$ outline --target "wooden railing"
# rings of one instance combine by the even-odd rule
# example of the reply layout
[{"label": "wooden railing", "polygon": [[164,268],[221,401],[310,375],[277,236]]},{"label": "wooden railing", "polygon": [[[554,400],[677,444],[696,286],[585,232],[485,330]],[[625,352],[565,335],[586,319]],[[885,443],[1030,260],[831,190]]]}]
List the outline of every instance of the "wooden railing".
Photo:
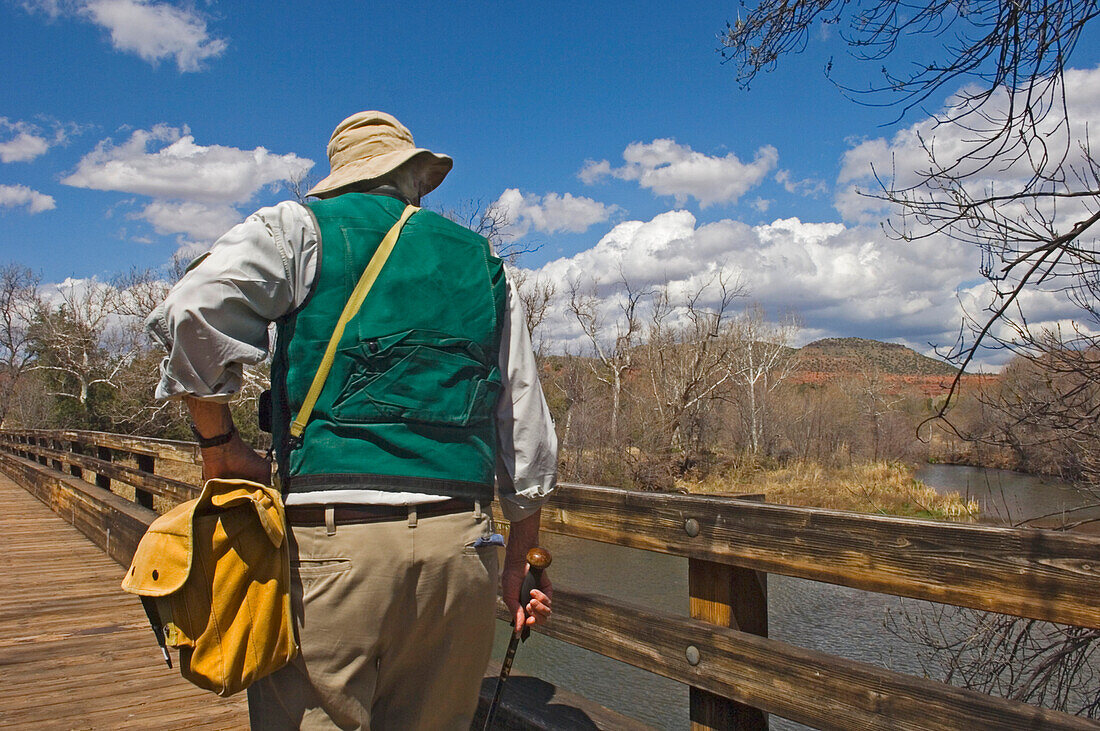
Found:
[{"label": "wooden railing", "polygon": [[[765,728],[770,713],[823,729],[1100,729],[1096,722],[801,648],[767,638],[766,574],[776,573],[888,594],[1100,629],[1100,538],[1064,532],[958,524],[773,505],[752,500],[638,492],[569,484],[560,486],[543,512],[544,531],[685,557],[689,565],[690,619],[556,586],[554,619],[541,632],[691,686],[691,719],[695,728]],[[195,444],[80,431],[0,431],[0,465],[121,563],[127,564],[146,526],[154,517],[154,497],[164,506],[197,495],[198,486],[172,475],[199,463]],[[133,501],[119,496],[120,486],[134,490]]]}]

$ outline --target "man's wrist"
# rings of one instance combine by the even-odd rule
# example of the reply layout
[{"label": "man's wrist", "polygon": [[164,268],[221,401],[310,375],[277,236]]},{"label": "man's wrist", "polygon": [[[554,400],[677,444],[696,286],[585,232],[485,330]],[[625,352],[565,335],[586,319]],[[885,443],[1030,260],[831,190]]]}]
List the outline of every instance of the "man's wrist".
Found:
[{"label": "man's wrist", "polygon": [[523,565],[526,561],[526,552],[538,543],[541,514],[541,508],[522,520],[510,523],[509,537],[505,554],[505,567],[516,565]]},{"label": "man's wrist", "polygon": [[211,436],[204,436],[195,424],[191,422],[190,427],[200,448],[207,449],[227,445],[233,438],[237,432],[235,425],[231,424],[228,430],[222,433]]}]

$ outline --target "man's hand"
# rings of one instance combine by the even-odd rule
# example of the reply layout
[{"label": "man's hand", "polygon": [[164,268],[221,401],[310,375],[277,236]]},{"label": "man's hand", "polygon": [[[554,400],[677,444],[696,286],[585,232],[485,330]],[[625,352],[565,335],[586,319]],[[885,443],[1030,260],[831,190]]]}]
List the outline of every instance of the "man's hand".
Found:
[{"label": "man's hand", "polygon": [[227,444],[202,449],[203,479],[222,478],[231,478],[244,479],[267,485],[271,483],[271,463],[259,455],[236,434]]},{"label": "man's hand", "polygon": [[[230,441],[222,445],[202,449],[203,479],[222,478],[245,479],[267,485],[271,480],[271,463],[260,456],[242,440],[238,433],[234,433]],[[228,405],[187,397],[186,401],[196,428],[204,437],[212,437],[235,429]]]},{"label": "man's hand", "polygon": [[513,623],[515,634],[520,634],[523,628],[545,623],[551,614],[552,586],[546,571],[542,572],[539,587],[531,591],[531,600],[525,606],[521,606],[518,600],[524,578],[529,569],[526,559],[527,551],[537,545],[541,510],[522,520],[511,524],[501,580],[503,599],[514,618]]}]

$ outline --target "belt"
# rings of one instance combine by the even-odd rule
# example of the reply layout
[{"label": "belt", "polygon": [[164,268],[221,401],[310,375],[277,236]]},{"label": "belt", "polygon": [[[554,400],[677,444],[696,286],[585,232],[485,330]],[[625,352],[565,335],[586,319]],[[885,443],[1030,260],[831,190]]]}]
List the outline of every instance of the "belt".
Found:
[{"label": "belt", "polygon": [[350,504],[294,506],[286,506],[285,511],[288,524],[302,526],[317,526],[326,525],[326,509],[332,508],[334,521],[341,524],[373,523],[405,519],[414,507],[418,518],[440,516],[474,511],[475,505],[473,501],[453,498],[443,501],[413,505],[364,505]]}]

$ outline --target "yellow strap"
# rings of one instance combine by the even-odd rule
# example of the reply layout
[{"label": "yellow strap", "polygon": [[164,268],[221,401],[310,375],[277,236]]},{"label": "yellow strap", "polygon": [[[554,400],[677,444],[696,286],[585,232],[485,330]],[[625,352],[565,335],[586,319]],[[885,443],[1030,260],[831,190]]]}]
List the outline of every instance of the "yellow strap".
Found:
[{"label": "yellow strap", "polygon": [[408,204],[398,220],[386,234],[364,271],[344,308],[335,328],[306,397],[300,410],[290,427],[291,437],[300,437],[303,432],[329,373],[340,340],[347,324],[357,313],[394,247],[404,225],[409,218],[420,209]]}]

